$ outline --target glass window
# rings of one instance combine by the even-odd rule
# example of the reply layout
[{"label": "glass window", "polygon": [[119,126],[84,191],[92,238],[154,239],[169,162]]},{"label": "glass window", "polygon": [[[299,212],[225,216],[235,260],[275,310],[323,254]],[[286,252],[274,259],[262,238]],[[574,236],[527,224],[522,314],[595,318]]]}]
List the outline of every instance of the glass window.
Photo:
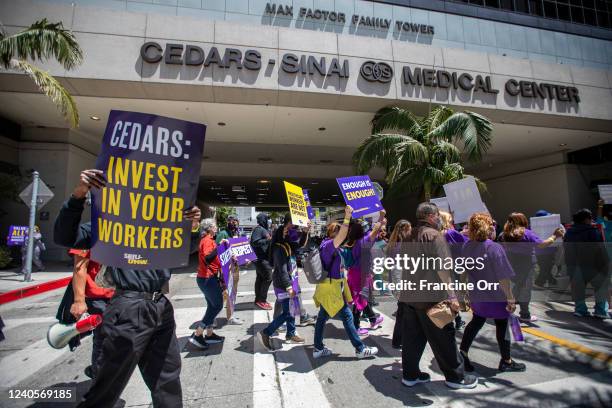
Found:
[{"label": "glass window", "polygon": [[595,10],[589,9],[583,9],[584,17],[584,23],[588,25],[595,26],[597,25]]},{"label": "glass window", "polygon": [[548,18],[557,19],[557,14],[556,3],[555,3],[548,1],[544,1],[544,16]]},{"label": "glass window", "polygon": [[528,2],[527,0],[515,0],[516,11],[527,13],[529,13],[529,9]]},{"label": "glass window", "polygon": [[530,14],[538,16],[543,16],[543,13],[542,0],[529,0],[529,2]]},{"label": "glass window", "polygon": [[488,7],[495,8],[499,8],[499,1],[497,0],[485,0],[485,5]]},{"label": "glass window", "polygon": [[480,5],[483,6],[484,4],[484,0],[469,0],[470,4]]},{"label": "glass window", "polygon": [[583,9],[580,7],[571,7],[571,11],[572,21],[576,23],[584,23]]},{"label": "glass window", "polygon": [[500,8],[506,10],[514,10],[513,3],[513,1],[511,0],[500,0]]},{"label": "glass window", "polygon": [[558,17],[560,20],[571,21],[569,6],[558,4]]},{"label": "glass window", "polygon": [[595,7],[595,1],[593,0],[582,0],[583,6],[585,8],[589,8],[594,9]]},{"label": "glass window", "polygon": [[600,12],[597,14],[598,24],[600,27],[609,28],[610,26],[610,21],[608,17],[608,14],[603,12]]},{"label": "glass window", "polygon": [[606,2],[603,0],[597,0],[595,1],[596,9],[599,11],[605,11],[607,10],[606,6]]}]

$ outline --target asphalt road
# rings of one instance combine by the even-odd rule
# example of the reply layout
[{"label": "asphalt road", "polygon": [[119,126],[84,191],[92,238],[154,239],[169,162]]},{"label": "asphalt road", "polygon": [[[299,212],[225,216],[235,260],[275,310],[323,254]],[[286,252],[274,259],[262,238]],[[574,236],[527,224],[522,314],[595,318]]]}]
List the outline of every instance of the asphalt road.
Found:
[{"label": "asphalt road", "polygon": [[[243,326],[226,326],[225,309],[217,319],[217,333],[226,337],[224,342],[205,351],[197,350],[187,342],[193,326],[202,316],[205,306],[191,268],[172,276],[170,297],[174,306],[182,360],[181,380],[185,407],[252,407],[257,408],[288,407],[390,407],[411,406],[532,407],[604,406],[612,404],[612,376],[609,357],[612,352],[612,323],[588,319],[578,320],[572,316],[570,304],[542,302],[535,305],[536,313],[542,318],[533,335],[526,332],[526,342],[513,344],[513,358],[527,364],[526,373],[498,373],[496,368],[499,360],[493,325],[487,324],[477,338],[470,353],[480,379],[480,385],[474,390],[453,391],[447,388],[428,346],[421,362],[421,369],[432,374],[432,383],[409,388],[401,385],[401,352],[393,349],[390,342],[396,305],[392,297],[380,297],[377,309],[385,318],[381,328],[370,332],[364,341],[379,348],[379,357],[368,360],[357,360],[340,321],[332,319],[325,329],[325,344],[335,352],[332,357],[319,360],[311,359],[314,327],[297,328],[306,339],[306,345],[287,345],[275,340],[281,349],[273,354],[264,351],[254,339],[254,333],[264,328],[272,314],[253,308],[254,269],[243,270],[238,288],[237,316],[245,322]],[[10,397],[10,390],[38,390],[49,387],[69,387],[82,396],[91,382],[82,372],[90,360],[91,342],[88,338],[76,351],[54,350],[47,345],[46,332],[54,317],[63,289],[0,306],[0,313],[7,326],[4,330],[7,339],[0,343],[0,407],[74,406],[74,404],[46,403]],[[137,369],[118,402],[117,407],[149,407],[152,400]],[[310,313],[316,312],[312,299],[313,287],[303,284],[303,298]]]}]

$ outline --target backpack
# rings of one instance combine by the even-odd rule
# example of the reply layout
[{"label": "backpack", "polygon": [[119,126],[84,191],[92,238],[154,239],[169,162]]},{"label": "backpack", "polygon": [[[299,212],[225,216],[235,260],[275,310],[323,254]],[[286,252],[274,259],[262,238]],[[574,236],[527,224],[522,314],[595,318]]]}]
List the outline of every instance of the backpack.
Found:
[{"label": "backpack", "polygon": [[[320,254],[319,248],[314,248],[313,250],[305,254],[304,258],[302,261],[302,265],[307,281],[311,284],[316,284],[320,283],[324,280],[329,276],[329,272],[324,266]],[[332,267],[337,251],[334,251],[329,270]],[[330,279],[331,282],[331,276]]]}]

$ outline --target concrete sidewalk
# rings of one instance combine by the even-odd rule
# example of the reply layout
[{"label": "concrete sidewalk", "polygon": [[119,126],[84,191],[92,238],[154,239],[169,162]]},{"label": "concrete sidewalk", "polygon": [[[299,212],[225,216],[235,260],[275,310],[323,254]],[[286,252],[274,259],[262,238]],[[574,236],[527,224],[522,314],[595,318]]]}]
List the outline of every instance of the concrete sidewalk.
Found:
[{"label": "concrete sidewalk", "polygon": [[72,276],[72,269],[68,266],[67,262],[49,262],[45,264],[45,271],[37,272],[32,272],[32,281],[28,282],[23,281],[24,275],[20,273],[20,268],[16,268],[0,271],[0,305],[60,288],[64,287],[69,284]]},{"label": "concrete sidewalk", "polygon": [[58,262],[49,261],[45,263],[45,270],[40,272],[33,271],[31,276],[33,281],[31,282],[24,282],[24,275],[20,273],[21,267],[18,267],[5,270],[0,270],[0,293],[3,293],[23,288],[34,285],[48,282],[68,277],[72,275],[72,267],[68,265],[68,261]]}]

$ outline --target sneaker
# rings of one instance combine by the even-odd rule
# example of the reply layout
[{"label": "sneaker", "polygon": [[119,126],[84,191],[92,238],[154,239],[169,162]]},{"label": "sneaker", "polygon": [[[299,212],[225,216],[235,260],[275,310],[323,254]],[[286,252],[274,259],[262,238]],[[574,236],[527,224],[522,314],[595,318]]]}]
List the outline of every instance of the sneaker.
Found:
[{"label": "sneaker", "polygon": [[421,372],[416,379],[411,380],[403,378],[402,380],[402,384],[406,386],[411,387],[420,383],[425,383],[430,382],[431,378],[429,374],[422,372]]},{"label": "sneaker", "polygon": [[209,336],[208,335],[204,337],[207,343],[211,344],[215,344],[220,343],[224,341],[224,337],[218,335],[214,333]]},{"label": "sneaker", "polygon": [[264,310],[272,310],[273,308],[269,303],[265,302],[255,302],[255,305],[261,309]]},{"label": "sneaker", "polygon": [[319,358],[326,357],[332,355],[332,350],[324,346],[321,350],[314,348],[313,353],[313,358],[317,359]]},{"label": "sneaker", "polygon": [[261,331],[257,333],[257,336],[260,342],[266,350],[270,351],[274,351],[274,349],[271,342],[270,337],[262,331]]},{"label": "sneaker", "polygon": [[574,316],[579,317],[590,317],[592,316],[590,312],[588,311],[575,311],[573,314]]},{"label": "sneaker", "polygon": [[475,388],[478,384],[478,379],[477,377],[473,375],[468,374],[464,376],[464,378],[459,382],[457,382],[445,381],[446,386],[453,389],[471,389]]},{"label": "sneaker", "polygon": [[467,372],[474,372],[475,370],[475,369],[471,363],[470,359],[468,358],[467,354],[462,351],[460,351],[464,361],[464,370]]},{"label": "sneaker", "polygon": [[365,346],[361,351],[357,352],[356,351],[356,356],[359,360],[360,359],[371,357],[374,357],[378,352],[378,348],[376,347],[371,347]]},{"label": "sneaker", "polygon": [[498,367],[499,371],[504,372],[524,372],[526,369],[526,365],[522,363],[518,363],[513,360],[512,359],[510,363],[508,363],[502,359],[500,362]]},{"label": "sneaker", "polygon": [[375,322],[370,324],[370,330],[375,330],[381,327],[382,326],[380,326],[384,319],[384,317],[379,315],[376,319]]},{"label": "sneaker", "polygon": [[380,313],[376,312],[374,312],[373,316],[369,316],[365,314],[362,314],[360,319],[369,321],[371,318],[376,319],[377,319],[381,316]]},{"label": "sneaker", "polygon": [[368,329],[364,328],[361,328],[357,329],[357,331],[358,335],[362,336],[366,335],[370,334],[369,333]]},{"label": "sneaker", "polygon": [[303,327],[310,325],[315,325],[316,321],[316,319],[308,315],[307,314],[304,318],[300,318],[300,322],[298,325],[298,326]]},{"label": "sneaker", "polygon": [[531,315],[527,317],[523,317],[521,316],[519,317],[519,321],[525,323],[532,323],[538,321],[538,320],[537,316],[533,315]]},{"label": "sneaker", "polygon": [[240,319],[236,317],[232,316],[228,321],[227,324],[230,325],[242,325],[243,323],[244,322]]},{"label": "sneaker", "polygon": [[292,344],[301,344],[305,343],[305,339],[302,337],[296,334],[292,335],[294,336],[287,336],[286,338],[286,342]]},{"label": "sneaker", "polygon": [[203,335],[201,335],[197,336],[194,332],[189,339],[189,342],[199,348],[205,350],[209,348],[209,344],[206,341]]},{"label": "sneaker", "polygon": [[277,332],[281,333],[285,333],[287,330],[286,324],[284,324],[280,326],[277,330]]},{"label": "sneaker", "polygon": [[607,313],[594,312],[593,315],[593,317],[603,320],[606,320],[610,318],[609,314]]}]

